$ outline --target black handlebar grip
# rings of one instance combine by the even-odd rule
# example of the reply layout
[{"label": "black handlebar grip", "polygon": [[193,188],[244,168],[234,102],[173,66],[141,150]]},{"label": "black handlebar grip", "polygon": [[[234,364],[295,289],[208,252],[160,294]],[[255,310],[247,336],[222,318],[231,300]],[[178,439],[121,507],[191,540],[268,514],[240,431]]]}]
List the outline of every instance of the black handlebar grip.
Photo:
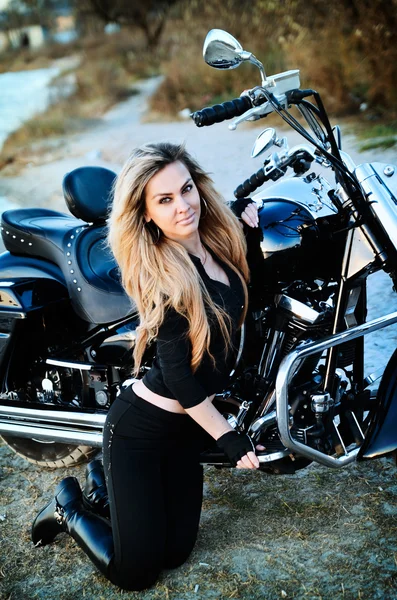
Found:
[{"label": "black handlebar grip", "polygon": [[259,187],[267,180],[263,167],[247,179],[240,185],[234,190],[234,195],[237,199],[244,198],[248,196]]},{"label": "black handlebar grip", "polygon": [[226,120],[239,116],[243,114],[252,107],[252,102],[248,96],[242,96],[242,97],[216,105],[202,109],[191,114],[191,116],[197,127],[209,126],[215,123],[219,123]]}]

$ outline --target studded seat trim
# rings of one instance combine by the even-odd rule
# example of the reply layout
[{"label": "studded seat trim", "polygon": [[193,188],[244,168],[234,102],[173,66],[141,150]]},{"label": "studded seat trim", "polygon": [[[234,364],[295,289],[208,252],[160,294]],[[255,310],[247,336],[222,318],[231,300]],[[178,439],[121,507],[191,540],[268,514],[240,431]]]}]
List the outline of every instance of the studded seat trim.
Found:
[{"label": "studded seat trim", "polygon": [[117,273],[117,264],[105,244],[106,231],[104,226],[90,226],[80,220],[68,215],[47,209],[18,209],[6,211],[2,214],[1,229],[2,236],[6,249],[15,254],[32,256],[48,260],[59,266],[65,279],[73,307],[77,314],[86,321],[97,324],[112,322],[135,312],[135,308],[121,286]]}]

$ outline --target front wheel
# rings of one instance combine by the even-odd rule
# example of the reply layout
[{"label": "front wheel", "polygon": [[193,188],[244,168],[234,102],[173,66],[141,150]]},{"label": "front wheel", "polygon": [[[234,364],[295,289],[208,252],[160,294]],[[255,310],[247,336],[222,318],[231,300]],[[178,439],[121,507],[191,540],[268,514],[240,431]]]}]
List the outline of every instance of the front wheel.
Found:
[{"label": "front wheel", "polygon": [[51,469],[74,466],[91,460],[99,450],[90,446],[67,444],[56,442],[47,442],[26,438],[7,436],[1,436],[4,441],[14,452],[28,461],[39,466]]}]

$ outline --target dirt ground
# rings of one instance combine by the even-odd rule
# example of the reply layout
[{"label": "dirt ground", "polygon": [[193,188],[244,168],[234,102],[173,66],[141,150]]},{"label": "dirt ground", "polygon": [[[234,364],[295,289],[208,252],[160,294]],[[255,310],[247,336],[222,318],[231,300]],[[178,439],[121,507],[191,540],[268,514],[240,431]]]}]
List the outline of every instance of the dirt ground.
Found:
[{"label": "dirt ground", "polygon": [[243,600],[287,598],[298,599],[395,600],[397,595],[397,470],[391,460],[383,459],[368,463],[354,464],[340,472],[314,465],[293,475],[272,476],[257,472],[206,469],[205,498],[198,542],[189,560],[175,571],[164,572],[156,586],[147,592],[131,593],[120,591],[99,574],[70,537],[63,534],[50,546],[35,549],[30,540],[30,525],[36,513],[50,498],[57,481],[66,474],[77,475],[83,482],[84,468],[48,471],[30,465],[3,445],[0,449],[1,480],[0,545],[1,567],[0,599],[5,600],[68,600],[84,598],[90,600],[125,598],[181,600],[238,598]]},{"label": "dirt ground", "polygon": [[[84,598],[91,600],[123,598],[181,600],[238,598],[242,600],[289,598],[300,599],[397,600],[397,469],[390,459],[354,464],[338,472],[314,464],[292,476],[271,476],[258,472],[206,469],[205,498],[198,542],[188,562],[174,571],[164,572],[156,587],[145,592],[129,593],[118,590],[100,575],[71,539],[63,534],[49,547],[34,549],[30,539],[30,525],[37,512],[50,498],[59,478],[75,474],[83,483],[84,467],[50,471],[30,465],[2,443],[0,447],[0,600],[68,600]],[[0,195],[16,206],[45,206],[65,211],[61,188],[62,175],[70,169],[87,164],[102,165],[117,171],[133,146],[144,142],[163,139],[187,141],[187,146],[213,175],[218,189],[229,199],[234,187],[260,166],[248,157],[258,129],[246,128],[231,133],[224,124],[200,131],[190,122],[142,123],[146,97],[158,82],[150,80],[141,86],[141,94],[114,108],[92,129],[84,133],[38,145],[37,152],[21,173],[4,172],[0,185]],[[397,303],[389,280],[382,274],[372,277],[370,289],[373,316],[393,310]],[[397,344],[397,334],[394,330],[370,343],[369,359],[371,366],[383,365]],[[394,153],[358,156],[352,138],[346,138],[346,148],[359,163],[374,159],[397,163]],[[299,142],[296,135],[289,135],[290,147]]]}]

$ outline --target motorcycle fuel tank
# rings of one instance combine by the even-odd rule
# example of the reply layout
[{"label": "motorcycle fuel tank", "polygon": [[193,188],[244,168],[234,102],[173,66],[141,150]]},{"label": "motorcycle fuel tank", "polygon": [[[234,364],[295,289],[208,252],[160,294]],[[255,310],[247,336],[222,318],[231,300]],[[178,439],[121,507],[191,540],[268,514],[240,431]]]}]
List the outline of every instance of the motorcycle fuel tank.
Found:
[{"label": "motorcycle fuel tank", "polygon": [[248,259],[251,269],[251,275],[256,274],[261,281],[262,285],[273,287],[279,283],[304,278],[313,271],[313,261],[318,243],[319,234],[315,219],[306,207],[292,201],[280,198],[265,199],[258,212],[259,222],[259,227],[247,231]]},{"label": "motorcycle fuel tank", "polygon": [[294,202],[307,208],[314,218],[317,219],[337,214],[337,211],[328,194],[332,188],[326,180],[322,176],[312,174],[304,178],[298,177],[284,178],[257,193],[252,196],[252,200],[256,202],[259,206],[265,201],[280,198]]}]

